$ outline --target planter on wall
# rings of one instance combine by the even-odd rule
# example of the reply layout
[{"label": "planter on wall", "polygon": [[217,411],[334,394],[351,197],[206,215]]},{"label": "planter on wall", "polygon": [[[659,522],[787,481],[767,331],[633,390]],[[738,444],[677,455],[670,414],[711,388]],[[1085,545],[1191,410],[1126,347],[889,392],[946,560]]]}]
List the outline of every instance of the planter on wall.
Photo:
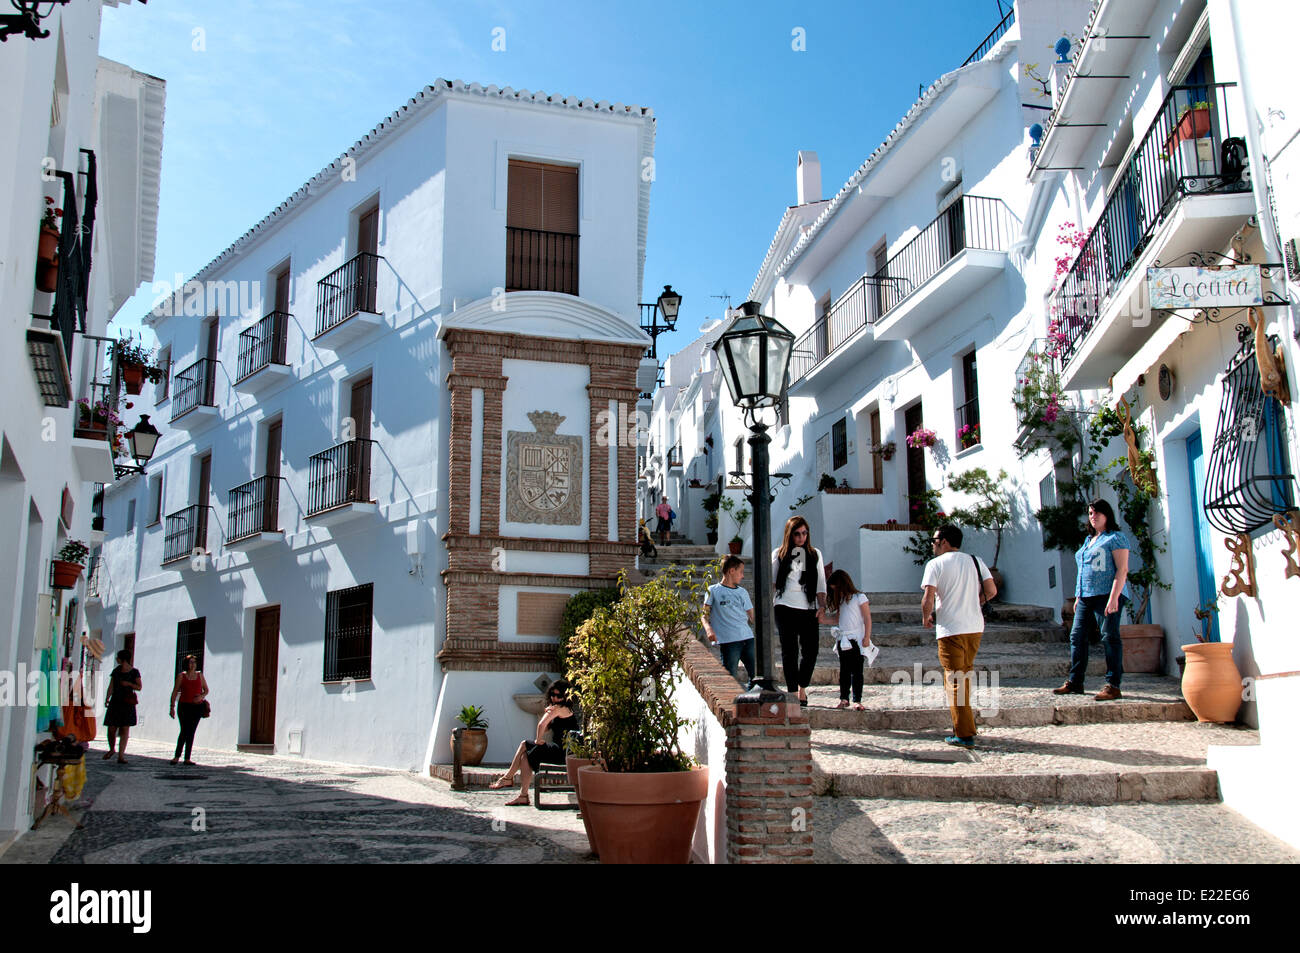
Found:
[{"label": "planter on wall", "polygon": [[1186,660],[1182,681],[1182,694],[1200,722],[1233,722],[1242,701],[1241,676],[1232,657],[1232,643],[1207,642],[1182,645]]},{"label": "planter on wall", "polygon": [[59,267],[57,261],[51,262],[39,261],[37,265],[35,284],[38,291],[51,294],[57,290]]},{"label": "planter on wall", "polygon": [[75,588],[84,568],[82,564],[57,559],[53,561],[53,587],[59,589],[70,589]]},{"label": "planter on wall", "polygon": [[1164,639],[1162,626],[1154,624],[1120,625],[1120,631],[1123,647],[1123,666],[1125,672],[1141,674],[1160,674],[1164,673],[1163,658]]},{"label": "planter on wall", "polygon": [[141,395],[144,379],[144,366],[139,364],[122,364],[121,368],[123,383],[128,394],[136,396]]},{"label": "planter on wall", "polygon": [[646,864],[688,864],[700,811],[708,792],[708,768],[700,766],[687,771],[634,773],[605,772],[592,765],[578,770],[583,815],[588,819],[603,863]]},{"label": "planter on wall", "polygon": [[1181,141],[1203,138],[1211,134],[1210,110],[1207,106],[1190,110],[1182,115],[1166,145],[1166,154],[1171,153]]},{"label": "planter on wall", "polygon": [[60,235],[57,229],[46,226],[41,226],[38,245],[38,261],[52,263],[56,262],[57,251]]}]

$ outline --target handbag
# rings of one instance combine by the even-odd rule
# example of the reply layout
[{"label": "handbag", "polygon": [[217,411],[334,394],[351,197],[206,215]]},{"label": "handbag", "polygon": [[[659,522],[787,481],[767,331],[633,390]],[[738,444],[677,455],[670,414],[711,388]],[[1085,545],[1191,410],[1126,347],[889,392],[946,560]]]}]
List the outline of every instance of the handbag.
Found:
[{"label": "handbag", "polygon": [[982,581],[980,573],[980,564],[976,557],[972,552],[971,558],[975,566],[976,573],[977,599],[980,605],[981,614],[986,621],[988,620],[990,611],[989,603],[984,598],[982,590]]},{"label": "handbag", "polygon": [[201,718],[206,718],[210,716],[211,712],[211,706],[207,699],[200,702],[201,708]]}]

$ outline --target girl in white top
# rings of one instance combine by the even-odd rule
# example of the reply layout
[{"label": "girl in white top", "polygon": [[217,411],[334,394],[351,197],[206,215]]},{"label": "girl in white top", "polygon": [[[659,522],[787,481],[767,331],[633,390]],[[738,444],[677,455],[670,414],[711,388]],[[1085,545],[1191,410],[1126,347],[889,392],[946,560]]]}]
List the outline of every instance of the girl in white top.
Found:
[{"label": "girl in white top", "polygon": [[872,625],[868,598],[857,589],[847,572],[838,569],[830,575],[826,608],[818,613],[818,622],[836,625],[837,642],[836,647],[840,662],[840,702],[836,707],[841,709],[849,708],[850,688],[853,696],[853,709],[857,711],[865,710],[861,703],[863,688],[863,663],[865,655],[870,654],[874,657],[874,648],[871,638]]}]

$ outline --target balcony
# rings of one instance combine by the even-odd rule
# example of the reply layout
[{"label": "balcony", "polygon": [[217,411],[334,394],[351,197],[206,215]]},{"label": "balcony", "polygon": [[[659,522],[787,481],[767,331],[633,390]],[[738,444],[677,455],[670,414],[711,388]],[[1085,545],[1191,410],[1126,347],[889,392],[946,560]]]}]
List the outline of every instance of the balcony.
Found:
[{"label": "balcony", "polygon": [[374,440],[358,439],[339,444],[309,458],[308,497],[306,517],[314,523],[326,525],[376,513],[378,508],[370,498],[371,448]]},{"label": "balcony", "polygon": [[377,305],[379,262],[384,259],[374,253],[362,252],[318,282],[315,345],[335,351],[373,333],[384,326],[384,318]]},{"label": "balcony", "polygon": [[945,209],[886,264],[886,268],[873,277],[880,289],[876,302],[880,317],[875,321],[875,337],[880,340],[909,340],[924,328],[943,317],[1004,270],[1008,252],[1020,225],[1002,200],[966,194]]},{"label": "balcony", "polygon": [[[1064,387],[1072,390],[1099,388],[1164,325],[1166,314],[1147,314],[1143,295],[1147,268],[1186,253],[1220,249],[1255,209],[1248,178],[1232,163],[1224,164],[1224,142],[1244,133],[1235,83],[1173,87],[1113,188],[1112,194],[1051,301],[1051,312],[1063,335],[1061,354]],[[1208,107],[1191,109],[1197,103],[1209,103]],[[1235,132],[1230,117],[1239,117]]]},{"label": "balcony", "polygon": [[229,522],[229,537],[224,545],[226,549],[246,552],[281,540],[285,537],[278,525],[279,477],[262,476],[229,490],[227,510]]},{"label": "balcony", "polygon": [[255,394],[289,378],[293,374],[286,360],[288,320],[293,316],[285,312],[275,311],[267,315],[251,328],[242,332],[239,337],[239,348],[235,389],[246,394]]},{"label": "balcony", "polygon": [[207,551],[208,507],[196,504],[166,516],[162,566],[186,561],[197,555],[204,555]]},{"label": "balcony", "polygon": [[962,68],[979,61],[988,54],[1001,38],[1015,22],[1015,12],[1013,6],[970,56],[962,64]]},{"label": "balcony", "polygon": [[954,421],[955,445],[959,448],[959,452],[974,448],[982,444],[978,398],[973,398],[956,407]]},{"label": "balcony", "polygon": [[101,555],[94,555],[90,557],[87,572],[86,601],[88,605],[102,605],[102,569],[103,561]]},{"label": "balcony", "polygon": [[897,295],[890,279],[864,275],[834,303],[829,311],[793,343],[789,374],[792,388],[822,366],[831,356],[852,355],[842,363],[855,363],[874,341],[873,333],[862,329],[873,327],[885,303]]},{"label": "balcony", "polygon": [[669,449],[667,460],[667,465],[668,469],[681,469],[683,465],[682,451],[679,445]]},{"label": "balcony", "polygon": [[507,226],[506,291],[545,291],[578,295],[579,259],[579,235]]},{"label": "balcony", "polygon": [[105,484],[97,483],[92,495],[91,508],[91,526],[89,538],[92,544],[102,543],[106,539],[105,522],[103,511]]},{"label": "balcony", "polygon": [[215,389],[217,360],[205,357],[174,375],[172,386],[172,426],[178,429],[195,430],[218,419],[219,411],[215,404]]},{"label": "balcony", "polygon": [[[1061,342],[1058,334],[1055,338],[1037,339],[1030,345],[1017,368],[1013,399],[1017,423],[1017,435],[1013,446],[1022,451],[1034,436],[1052,437],[1057,431],[1057,422],[1071,411],[1065,402],[1060,376],[1059,357]],[[1049,439],[1052,447],[1057,445]]]},{"label": "balcony", "polygon": [[92,381],[88,387],[86,403],[78,402],[75,408],[76,420],[73,431],[72,448],[74,461],[83,480],[99,484],[106,484],[114,480],[114,447],[121,422],[115,410],[116,402],[107,381]]}]

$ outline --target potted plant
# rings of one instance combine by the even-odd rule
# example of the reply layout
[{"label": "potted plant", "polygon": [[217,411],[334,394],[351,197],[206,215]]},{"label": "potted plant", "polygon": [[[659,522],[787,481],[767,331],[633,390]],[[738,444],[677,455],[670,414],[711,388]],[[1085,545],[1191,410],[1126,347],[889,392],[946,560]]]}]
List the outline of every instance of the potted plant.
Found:
[{"label": "potted plant", "polygon": [[152,384],[161,381],[162,369],[153,364],[151,351],[129,339],[121,339],[113,345],[125,388],[129,395],[141,395],[144,380],[148,379]]},{"label": "potted plant", "polygon": [[889,441],[881,445],[872,447],[870,451],[872,455],[880,456],[883,460],[888,461],[892,459],[896,451],[896,443],[893,441]]},{"label": "potted plant", "polygon": [[1179,112],[1174,130],[1166,142],[1165,154],[1171,154],[1181,141],[1203,138],[1211,134],[1211,124],[1210,109],[1213,104],[1207,101],[1198,101],[1183,106]]},{"label": "potted plant", "polygon": [[735,534],[728,544],[731,554],[739,555],[743,547],[743,537],[741,533],[744,524],[751,515],[751,511],[742,505],[739,509],[736,509],[736,501],[729,497],[724,497],[720,502],[721,508],[730,514],[735,522]]},{"label": "potted plant", "polygon": [[977,499],[972,506],[955,508],[950,517],[954,522],[978,531],[993,532],[995,541],[995,550],[988,568],[1001,597],[1005,583],[1003,575],[997,567],[1004,529],[1012,520],[1013,487],[1005,470],[1000,470],[996,477],[991,477],[984,468],[974,468],[950,478],[948,485],[954,491],[971,494]]},{"label": "potted plant", "polygon": [[467,705],[462,707],[455,720],[461,723],[462,727],[453,730],[452,745],[455,750],[455,738],[459,734],[461,745],[461,763],[465,766],[476,766],[481,763],[486,753],[488,745],[487,729],[488,721],[483,717],[484,711],[483,706]]},{"label": "potted plant", "polygon": [[914,449],[921,448],[933,448],[937,442],[937,434],[933,431],[923,427],[919,427],[907,436],[906,441],[909,447]]},{"label": "potted plant", "polygon": [[713,574],[711,567],[670,566],[659,572],[649,583],[629,589],[625,570],[620,576],[621,599],[609,608],[600,609],[581,627],[570,648],[571,673],[581,699],[593,754],[603,762],[604,771],[594,765],[578,769],[581,799],[603,863],[688,863],[700,811],[708,790],[708,769],[696,766],[682,750],[681,740],[690,723],[679,716],[674,700],[676,680],[699,617],[704,591]]},{"label": "potted plant", "polygon": [[88,547],[81,540],[70,540],[60,550],[53,561],[53,587],[60,589],[71,589],[75,587],[82,572],[89,553]]},{"label": "potted plant", "polygon": [[60,238],[59,219],[63,214],[63,210],[54,206],[54,199],[45,196],[45,206],[41,218],[38,245],[36,284],[38,290],[47,293],[55,292],[57,285],[59,265],[58,258],[58,246]]},{"label": "potted plant", "polygon": [[817,486],[817,491],[822,492],[836,488],[837,484],[835,478],[830,474],[826,473],[822,473]]},{"label": "potted plant", "polygon": [[706,538],[708,545],[716,545],[718,538],[718,517],[717,512],[719,508],[721,499],[721,493],[716,491],[702,498],[702,505],[707,514],[705,519],[706,533]]},{"label": "potted plant", "polygon": [[957,434],[959,443],[962,450],[968,449],[981,444],[980,425],[978,424],[963,424],[959,429]]},{"label": "potted plant", "polygon": [[77,400],[78,422],[73,435],[93,439],[107,439],[108,423],[121,427],[123,421],[112,407],[102,400],[98,400],[93,403],[87,398]]}]

